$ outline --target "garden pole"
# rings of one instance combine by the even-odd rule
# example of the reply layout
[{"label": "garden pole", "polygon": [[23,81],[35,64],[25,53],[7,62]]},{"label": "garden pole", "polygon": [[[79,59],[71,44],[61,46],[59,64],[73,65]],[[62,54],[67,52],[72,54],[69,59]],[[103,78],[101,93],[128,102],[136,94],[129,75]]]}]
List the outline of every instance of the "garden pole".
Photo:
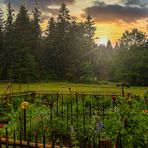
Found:
[{"label": "garden pole", "polygon": [[56,95],[57,95],[57,117],[58,115],[58,97],[59,99],[58,91]]},{"label": "garden pole", "polygon": [[99,131],[99,145],[98,143],[99,148],[100,148],[101,144],[100,146],[100,136],[101,138],[100,133],[100,128]]},{"label": "garden pole", "polygon": [[53,116],[52,118],[53,112],[53,106],[51,104],[50,109],[50,119],[51,127],[51,131],[53,131]]},{"label": "garden pole", "polygon": [[53,133],[53,130],[52,132],[52,148],[55,148],[55,137]]},{"label": "garden pole", "polygon": [[43,138],[43,148],[47,147],[46,146],[45,137],[46,139],[45,135],[45,131],[44,129]]},{"label": "garden pole", "polygon": [[26,111],[29,107],[29,106],[28,102],[25,102],[25,101],[21,103],[21,107],[23,111],[23,120],[24,130],[24,134],[23,132],[24,136],[24,140],[26,141]]},{"label": "garden pole", "polygon": [[84,100],[84,96],[82,96],[83,106],[83,124],[84,134],[84,138],[85,136],[85,107]]},{"label": "garden pole", "polygon": [[[90,101],[90,121],[91,119],[92,112],[91,109],[92,109],[91,104],[91,99]],[[92,94],[90,98],[92,99]]]},{"label": "garden pole", "polygon": [[122,89],[122,95],[124,98],[124,85],[123,83],[121,87]]},{"label": "garden pole", "polygon": [[43,120],[43,115],[41,113],[41,118],[42,130],[42,136],[44,136],[44,130],[43,127],[44,129],[43,125],[44,127]]},{"label": "garden pole", "polygon": [[35,136],[35,147],[38,147],[38,133],[36,131]]},{"label": "garden pole", "polygon": [[31,109],[30,111],[30,131],[29,129],[30,137],[30,142],[31,140],[31,128],[32,124],[31,119],[32,115],[31,117]]},{"label": "garden pole", "polygon": [[[63,131],[64,123],[63,125],[64,119],[64,115],[63,117],[64,113],[64,105],[63,98],[64,96],[62,94],[62,134],[63,136]],[[63,144],[62,135],[60,140],[61,140],[60,148],[64,147],[63,146]]]},{"label": "garden pole", "polygon": [[67,99],[67,134],[68,132],[68,123],[69,117],[68,113],[69,111],[69,107],[68,103],[69,103]]},{"label": "garden pole", "polygon": [[16,133],[14,129],[14,146],[12,147],[16,148]]},{"label": "garden pole", "polygon": [[71,103],[71,125],[73,125],[73,109],[72,104],[73,106],[72,98],[70,99],[71,101],[70,105]]},{"label": "garden pole", "polygon": [[21,113],[19,113],[20,126],[20,148],[21,148],[22,142],[22,122]]},{"label": "garden pole", "polygon": [[97,103],[98,113],[98,116],[100,116],[100,98],[96,97],[97,101],[96,99]]},{"label": "garden pole", "polygon": [[76,91],[76,97],[77,109],[77,131],[78,129],[78,93]]},{"label": "garden pole", "polygon": [[103,124],[104,122],[104,100],[103,102]]},{"label": "garden pole", "polygon": [[26,109],[23,110],[24,116],[23,120],[24,118],[24,123],[23,121],[24,125],[24,139],[26,142]]}]

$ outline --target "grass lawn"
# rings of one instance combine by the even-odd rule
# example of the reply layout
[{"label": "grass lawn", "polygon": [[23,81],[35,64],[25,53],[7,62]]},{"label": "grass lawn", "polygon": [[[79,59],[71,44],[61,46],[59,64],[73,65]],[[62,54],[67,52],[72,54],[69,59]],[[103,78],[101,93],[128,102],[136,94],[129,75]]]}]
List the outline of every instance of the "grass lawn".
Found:
[{"label": "grass lawn", "polygon": [[[69,91],[69,88],[71,88],[71,91],[84,92],[94,92],[101,91],[108,92],[121,91],[121,89],[120,87],[116,87],[116,84],[101,85],[93,84],[83,84],[77,83],[59,82],[50,82],[46,83],[37,83],[25,84],[21,84],[21,91],[25,91],[29,90],[36,91],[56,91],[65,92]],[[137,95],[143,95],[147,90],[148,92],[148,87],[139,87],[131,86],[130,88],[126,88],[125,90],[126,92],[130,92]],[[8,84],[6,83],[0,83],[0,94],[3,94],[8,86]],[[17,92],[20,86],[19,84],[13,84],[13,91],[16,92]]]}]

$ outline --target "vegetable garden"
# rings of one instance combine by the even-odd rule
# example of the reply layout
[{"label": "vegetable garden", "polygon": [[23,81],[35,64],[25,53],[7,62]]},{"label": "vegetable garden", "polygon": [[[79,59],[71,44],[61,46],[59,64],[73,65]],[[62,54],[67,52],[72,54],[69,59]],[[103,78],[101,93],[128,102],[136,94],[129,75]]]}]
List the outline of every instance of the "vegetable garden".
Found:
[{"label": "vegetable garden", "polygon": [[148,98],[146,94],[143,98],[127,96],[123,97],[115,95],[106,95],[78,93],[61,94],[59,93],[52,93],[48,94],[37,95],[36,94],[23,96],[24,97],[16,96],[12,97],[9,101],[1,100],[1,118],[0,120],[6,123],[3,128],[1,123],[0,134],[0,138],[7,137],[7,136],[11,139],[17,139],[37,143],[43,143],[43,145],[48,144],[53,146],[58,145],[61,147],[91,147],[89,148],[101,147],[102,142],[107,143],[109,147],[113,147],[115,144],[117,148],[118,147],[134,148],[139,147],[143,148],[148,146],[148,114],[143,111],[148,109]]}]

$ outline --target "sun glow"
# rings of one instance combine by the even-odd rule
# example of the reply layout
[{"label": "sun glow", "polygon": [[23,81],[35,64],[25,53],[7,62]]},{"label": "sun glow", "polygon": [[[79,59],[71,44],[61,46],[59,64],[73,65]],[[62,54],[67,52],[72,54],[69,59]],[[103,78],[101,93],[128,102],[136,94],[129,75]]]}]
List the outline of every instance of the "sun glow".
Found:
[{"label": "sun glow", "polygon": [[100,36],[98,44],[105,45],[106,46],[108,41],[108,37],[104,36]]},{"label": "sun glow", "polygon": [[115,45],[117,40],[120,39],[121,36],[124,31],[123,26],[121,26],[121,25],[117,23],[112,23],[114,22],[110,23],[104,23],[106,22],[102,23],[104,22],[101,23],[97,22],[96,25],[97,26],[96,35],[94,36],[99,37],[100,40],[99,40],[98,44],[106,44],[108,39],[111,41],[113,46]]}]

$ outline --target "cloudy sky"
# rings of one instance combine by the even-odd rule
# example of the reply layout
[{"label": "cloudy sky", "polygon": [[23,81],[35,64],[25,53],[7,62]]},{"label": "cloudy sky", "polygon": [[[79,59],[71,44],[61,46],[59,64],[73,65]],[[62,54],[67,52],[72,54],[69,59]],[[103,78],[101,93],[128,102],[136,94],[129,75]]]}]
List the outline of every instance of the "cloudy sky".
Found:
[{"label": "cloudy sky", "polygon": [[[97,29],[96,33],[96,37],[99,37],[99,41],[97,42],[105,44],[105,42],[109,39],[115,44],[116,41],[121,37],[122,33],[126,30],[130,30],[135,27],[142,31],[146,31],[146,27],[148,16],[148,0],[38,0],[39,6],[42,12],[42,16],[46,19],[42,25],[44,29],[47,23],[47,19],[51,16],[56,16],[58,12],[58,10],[60,6],[63,2],[66,3],[71,15],[77,18],[78,21],[83,20],[88,14],[92,17],[94,18]],[[0,0],[0,6],[6,13],[6,6],[10,1],[11,3],[15,9],[18,9],[20,5],[24,3],[24,1],[26,1],[26,4],[29,9],[32,9],[35,3],[35,0],[5,0]]]}]

